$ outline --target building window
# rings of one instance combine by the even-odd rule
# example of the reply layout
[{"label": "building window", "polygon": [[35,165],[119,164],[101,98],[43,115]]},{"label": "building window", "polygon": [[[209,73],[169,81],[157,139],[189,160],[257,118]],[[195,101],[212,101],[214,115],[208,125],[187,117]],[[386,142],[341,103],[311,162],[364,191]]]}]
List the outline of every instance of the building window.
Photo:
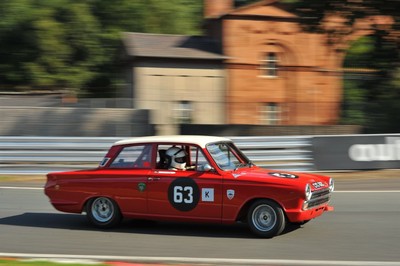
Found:
[{"label": "building window", "polygon": [[189,101],[181,101],[177,103],[175,109],[175,117],[178,124],[190,124],[192,121],[192,103]]},{"label": "building window", "polygon": [[266,125],[279,125],[281,122],[281,108],[279,104],[277,103],[264,103],[261,108],[260,115],[261,124]]},{"label": "building window", "polygon": [[260,67],[262,76],[273,77],[277,77],[278,75],[278,59],[276,53],[272,52],[268,52],[261,61],[261,65]]}]

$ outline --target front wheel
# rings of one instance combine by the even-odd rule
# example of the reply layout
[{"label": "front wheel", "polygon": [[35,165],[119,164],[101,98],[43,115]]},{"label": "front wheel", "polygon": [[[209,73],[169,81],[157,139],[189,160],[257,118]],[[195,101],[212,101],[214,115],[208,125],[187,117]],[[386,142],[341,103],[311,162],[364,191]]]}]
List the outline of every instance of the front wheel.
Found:
[{"label": "front wheel", "polygon": [[281,207],[276,203],[272,201],[268,200],[257,200],[250,206],[247,219],[248,220],[248,224],[252,232],[261,237],[270,238],[280,234],[284,230],[285,226],[285,216],[283,211]]},{"label": "front wheel", "polygon": [[115,226],[121,222],[122,216],[119,209],[118,205],[111,199],[106,197],[100,197],[89,200],[86,206],[86,211],[88,220],[94,225],[101,228],[110,228]]}]

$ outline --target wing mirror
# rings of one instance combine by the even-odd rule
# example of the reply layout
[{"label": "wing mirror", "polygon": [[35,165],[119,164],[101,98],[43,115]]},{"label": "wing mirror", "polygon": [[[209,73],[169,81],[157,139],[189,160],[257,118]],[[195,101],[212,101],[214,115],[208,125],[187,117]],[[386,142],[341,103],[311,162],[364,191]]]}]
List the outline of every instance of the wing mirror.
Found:
[{"label": "wing mirror", "polygon": [[210,164],[206,163],[207,164],[203,165],[203,171],[208,172],[215,171],[215,170]]}]

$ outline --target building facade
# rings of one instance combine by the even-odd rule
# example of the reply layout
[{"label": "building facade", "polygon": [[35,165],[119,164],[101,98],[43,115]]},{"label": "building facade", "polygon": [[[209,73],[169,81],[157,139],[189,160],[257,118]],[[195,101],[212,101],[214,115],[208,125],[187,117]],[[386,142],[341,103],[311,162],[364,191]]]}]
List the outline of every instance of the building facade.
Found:
[{"label": "building facade", "polygon": [[222,46],[223,53],[229,58],[224,62],[227,70],[227,123],[236,124],[279,125],[329,125],[334,124],[338,121],[342,90],[340,66],[341,62],[340,57],[335,49],[327,45],[326,35],[306,32],[302,30],[300,19],[295,15],[283,10],[278,1],[260,1],[256,3],[235,9],[233,0],[210,0],[205,2],[205,14],[207,34],[219,40]]},{"label": "building facade", "polygon": [[225,106],[226,90],[226,71],[223,64],[224,57],[220,52],[215,42],[205,37],[198,37],[174,35],[132,33],[125,33],[123,38],[125,50],[128,57],[127,64],[129,83],[123,97],[134,97],[133,107],[137,109],[146,109],[151,111],[151,121],[156,127],[158,134],[176,134],[179,124],[224,124],[226,120]]}]

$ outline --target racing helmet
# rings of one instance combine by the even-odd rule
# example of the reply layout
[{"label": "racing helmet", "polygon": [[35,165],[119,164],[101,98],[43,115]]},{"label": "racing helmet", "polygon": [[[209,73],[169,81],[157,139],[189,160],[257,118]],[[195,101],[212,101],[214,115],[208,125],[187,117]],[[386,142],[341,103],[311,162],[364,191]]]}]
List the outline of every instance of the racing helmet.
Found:
[{"label": "racing helmet", "polygon": [[170,147],[166,152],[166,156],[169,160],[169,167],[178,169],[183,170],[185,169],[186,163],[186,153],[183,149],[176,147]]}]

